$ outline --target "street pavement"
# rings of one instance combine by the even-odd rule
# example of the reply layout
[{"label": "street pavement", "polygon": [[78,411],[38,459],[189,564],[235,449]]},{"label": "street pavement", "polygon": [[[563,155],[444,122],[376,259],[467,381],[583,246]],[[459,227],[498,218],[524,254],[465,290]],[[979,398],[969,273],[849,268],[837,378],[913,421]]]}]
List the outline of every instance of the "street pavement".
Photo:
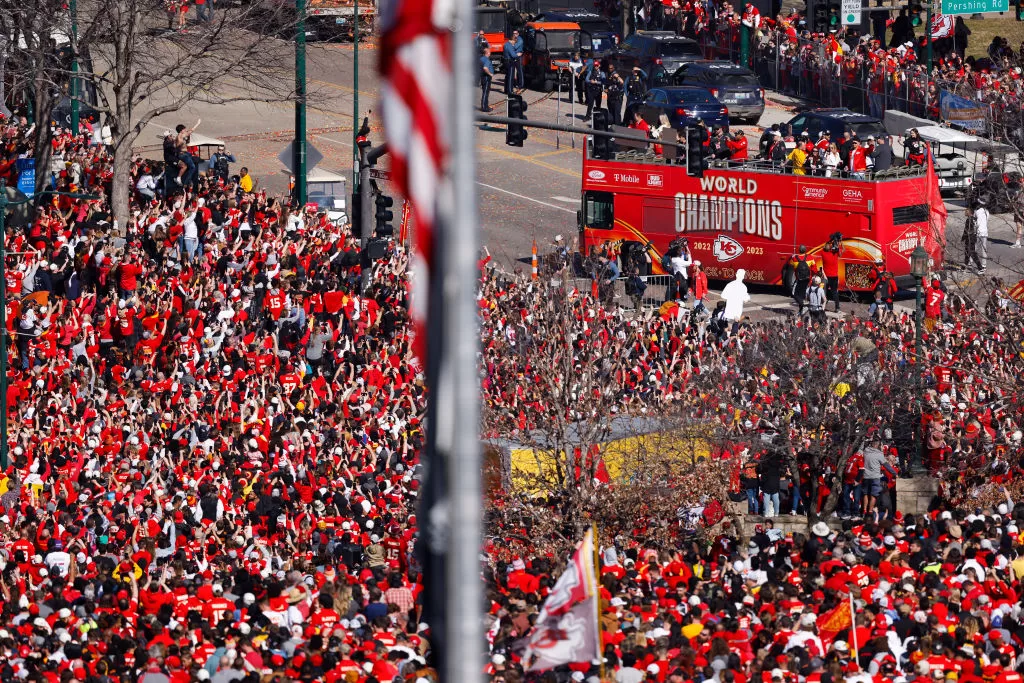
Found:
[{"label": "street pavement", "polygon": [[[576,232],[576,213],[579,203],[583,137],[532,128],[522,149],[504,145],[504,127],[477,124],[477,183],[482,241],[502,267],[527,269],[533,239],[543,253],[560,233],[571,243]],[[225,105],[190,104],[181,111],[153,121],[138,142],[139,151],[158,153],[161,132],[179,122],[191,123],[195,117],[202,117],[201,133],[223,139],[242,164],[247,164],[262,186],[277,192],[287,188],[288,172],[276,157],[293,138],[294,106],[288,102],[268,104],[237,103]],[[324,156],[319,167],[352,176],[353,45],[345,43],[311,43],[308,47],[307,70],[311,100],[306,119],[310,143]],[[1013,241],[1013,226],[1009,216],[994,216],[990,226],[990,264],[987,277],[1000,277],[1011,283],[1024,277],[1021,261],[1022,251],[1008,248]],[[582,118],[586,107],[571,104],[568,93],[542,93],[528,90],[523,93],[529,120],[587,127]],[[369,42],[359,48],[359,118],[377,108],[376,50]],[[769,91],[766,109],[757,126],[742,126],[755,144],[764,127],[790,120],[795,109],[807,103]],[[960,237],[964,223],[962,198],[948,198],[947,263],[962,261]],[[794,308],[788,298],[773,288],[753,289],[752,314],[776,314]],[[956,288],[973,293],[984,283],[977,275],[950,268],[949,282]],[[506,114],[501,75],[495,80],[490,100],[493,115]],[[381,142],[380,120],[370,112],[373,144]],[[863,303],[845,308],[861,315],[866,308]],[[222,88],[244,88],[244,84],[227,82]],[[912,292],[905,295],[913,306]],[[387,168],[386,156],[379,165]]]}]

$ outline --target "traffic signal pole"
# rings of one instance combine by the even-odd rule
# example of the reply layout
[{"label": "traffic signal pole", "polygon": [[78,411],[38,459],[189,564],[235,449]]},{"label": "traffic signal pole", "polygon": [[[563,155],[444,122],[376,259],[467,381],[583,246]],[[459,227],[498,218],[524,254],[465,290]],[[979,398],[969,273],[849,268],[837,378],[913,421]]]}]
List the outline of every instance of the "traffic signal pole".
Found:
[{"label": "traffic signal pole", "polygon": [[540,121],[478,114],[474,117],[477,122],[501,125],[510,125],[564,132],[585,135],[605,137],[615,140],[626,140],[651,144],[655,143],[664,146],[672,146],[685,149],[686,145],[685,141],[679,142],[662,141],[636,134],[626,134],[618,132],[596,130],[589,127],[581,127],[547,123]]},{"label": "traffic signal pole", "polygon": [[[359,45],[360,37],[359,14],[359,0],[355,0],[353,10],[354,14],[353,19],[353,105],[352,126],[353,149],[358,151],[359,109]],[[357,185],[362,181],[357,172],[359,170],[362,159],[360,153],[356,151],[353,158],[353,177]]]},{"label": "traffic signal pole", "polygon": [[[387,145],[382,145],[372,148],[367,142],[357,145],[359,166],[358,173],[358,192],[360,199],[360,219],[361,224],[360,243],[360,249],[361,253],[365,251],[372,235],[375,224],[372,191],[372,185],[370,181],[370,169],[375,166],[379,158],[387,153]],[[364,267],[362,271],[361,286],[364,293],[369,286],[371,268]]]},{"label": "traffic signal pole", "polygon": [[70,0],[69,9],[71,24],[71,42],[72,56],[70,88],[71,128],[73,135],[78,135],[80,127],[80,106],[78,93],[79,83],[78,75],[79,70],[77,29],[77,0]]},{"label": "traffic signal pole", "polygon": [[294,171],[295,177],[295,200],[300,207],[307,203],[307,172],[306,103],[306,31],[305,27],[306,7],[306,0],[296,0],[295,67],[295,88],[296,92],[295,115]]}]

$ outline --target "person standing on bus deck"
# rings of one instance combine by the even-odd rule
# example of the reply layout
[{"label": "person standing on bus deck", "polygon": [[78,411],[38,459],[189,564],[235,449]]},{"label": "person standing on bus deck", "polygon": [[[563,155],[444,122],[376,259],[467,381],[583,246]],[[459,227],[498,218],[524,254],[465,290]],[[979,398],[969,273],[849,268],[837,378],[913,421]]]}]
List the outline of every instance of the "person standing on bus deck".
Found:
[{"label": "person standing on bus deck", "polygon": [[692,285],[694,298],[693,313],[696,314],[707,312],[704,302],[708,292],[708,282],[706,273],[703,270],[701,261],[695,259],[692,264],[693,270]]},{"label": "person standing on bus deck", "polygon": [[484,49],[480,59],[480,74],[481,96],[480,110],[485,113],[490,111],[489,104],[489,94],[494,73],[490,57],[491,51],[489,47]]},{"label": "person standing on bus deck", "polygon": [[732,161],[738,161],[743,162],[748,160],[748,141],[744,131],[741,129],[727,139],[726,143],[730,154],[729,159]]},{"label": "person standing on bus deck", "polygon": [[777,131],[781,137],[780,125],[775,122],[772,126],[764,131],[759,141],[759,156],[763,159],[772,159],[771,154],[775,140],[775,134]]},{"label": "person standing on bus deck", "polygon": [[912,128],[904,142],[906,154],[906,166],[925,166],[926,149],[924,141],[920,137],[919,132],[917,128]]},{"label": "person standing on bus deck", "polygon": [[854,139],[850,153],[849,164],[851,178],[862,180],[866,179],[867,165],[867,152],[859,140]]},{"label": "person standing on bus deck", "polygon": [[641,131],[649,138],[651,133],[650,125],[643,118],[639,110],[640,109],[635,109],[631,112],[632,118],[628,126],[628,128]]},{"label": "person standing on bus deck", "polygon": [[812,275],[810,262],[807,256],[807,250],[805,245],[800,245],[797,253],[794,257],[794,288],[792,294],[799,308],[798,315],[803,315],[807,290],[811,280]]},{"label": "person standing on bus deck", "polygon": [[822,253],[822,272],[825,278],[825,291],[827,299],[834,303],[834,309],[837,314],[840,310],[838,294],[839,284],[838,271],[839,273],[839,257],[841,246],[840,241],[833,239],[826,246]]},{"label": "person standing on bus deck", "polygon": [[881,135],[875,140],[875,144],[871,154],[874,164],[874,172],[877,173],[891,169],[894,161],[894,155],[888,135]]},{"label": "person standing on bus deck", "polygon": [[773,166],[777,166],[781,169],[786,162],[788,151],[780,131],[773,131],[773,139],[769,148],[768,157],[772,162]]},{"label": "person standing on bus deck", "polygon": [[974,210],[968,209],[968,211],[973,213],[975,243],[973,251],[973,257],[980,275],[986,273],[987,257],[988,226],[989,214],[984,201],[979,200]]},{"label": "person standing on bus deck", "polygon": [[725,319],[732,322],[732,335],[738,331],[739,323],[743,316],[743,308],[745,303],[750,301],[750,296],[744,282],[745,274],[745,269],[737,269],[734,280],[728,283],[723,290],[721,296],[725,303]]},{"label": "person standing on bus deck", "polygon": [[786,163],[792,174],[801,176],[807,174],[807,168],[808,158],[805,150],[799,143],[786,157]]}]

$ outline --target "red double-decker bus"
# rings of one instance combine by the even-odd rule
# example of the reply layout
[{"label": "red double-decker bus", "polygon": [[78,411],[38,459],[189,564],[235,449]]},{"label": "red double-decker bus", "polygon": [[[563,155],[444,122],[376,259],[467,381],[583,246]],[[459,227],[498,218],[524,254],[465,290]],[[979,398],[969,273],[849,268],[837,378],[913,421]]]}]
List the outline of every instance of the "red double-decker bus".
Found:
[{"label": "red double-decker bus", "polygon": [[662,273],[661,257],[674,239],[686,236],[693,258],[701,261],[709,278],[723,280],[734,278],[737,269],[745,269],[747,282],[779,285],[792,276],[786,266],[801,244],[811,256],[820,253],[834,233],[841,233],[840,288],[867,292],[873,285],[869,272],[879,259],[896,277],[910,275],[910,254],[920,243],[928,252],[935,270],[942,264],[946,213],[932,166],[916,169],[898,169],[872,180],[793,175],[755,161],[708,168],[702,177],[690,177],[685,166],[638,158],[609,160],[592,159],[588,144],[584,148],[579,245],[584,254],[611,241],[620,243],[624,252],[649,249],[652,273]]}]

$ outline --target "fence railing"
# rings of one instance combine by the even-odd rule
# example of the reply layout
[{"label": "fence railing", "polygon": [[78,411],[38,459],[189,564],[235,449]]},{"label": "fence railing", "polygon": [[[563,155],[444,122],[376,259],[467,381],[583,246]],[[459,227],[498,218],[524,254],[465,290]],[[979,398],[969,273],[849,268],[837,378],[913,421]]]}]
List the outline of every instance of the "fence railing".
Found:
[{"label": "fence railing", "polygon": [[[828,107],[842,107],[881,119],[886,111],[894,110],[941,122],[939,99],[943,90],[977,101],[989,109],[993,139],[1006,137],[999,131],[1019,125],[1019,106],[1001,106],[991,98],[983,99],[967,80],[949,81],[937,76],[930,83],[923,66],[891,64],[883,61],[875,63],[834,56],[824,42],[800,38],[793,42],[784,32],[769,30],[752,40],[750,47],[750,65],[765,88],[814,101]],[[704,30],[697,39],[705,58],[740,62],[740,39],[738,27],[727,26],[714,30]]]}]

